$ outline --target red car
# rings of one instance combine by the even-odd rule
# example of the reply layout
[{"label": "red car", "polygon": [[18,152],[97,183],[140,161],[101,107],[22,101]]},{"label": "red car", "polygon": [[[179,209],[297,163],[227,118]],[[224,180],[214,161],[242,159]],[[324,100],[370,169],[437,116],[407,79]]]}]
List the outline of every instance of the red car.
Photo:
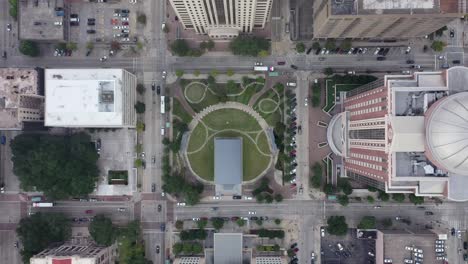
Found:
[{"label": "red car", "polygon": [[278,60],[277,65],[285,65],[286,64],[285,61],[279,61]]},{"label": "red car", "polygon": [[92,214],[93,212],[93,210],[86,210],[85,213],[88,214]]},{"label": "red car", "polygon": [[294,252],[298,253],[297,252],[300,250],[298,248],[294,248]]},{"label": "red car", "polygon": [[124,21],[123,23],[122,21],[122,25],[129,25],[129,22]]}]

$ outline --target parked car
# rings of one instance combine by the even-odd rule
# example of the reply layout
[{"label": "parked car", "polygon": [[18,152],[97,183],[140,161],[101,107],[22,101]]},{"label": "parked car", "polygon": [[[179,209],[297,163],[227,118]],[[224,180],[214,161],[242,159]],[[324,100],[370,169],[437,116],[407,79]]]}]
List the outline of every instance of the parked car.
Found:
[{"label": "parked car", "polygon": [[307,55],[311,53],[312,49],[312,47],[308,49],[306,53]]},{"label": "parked car", "polygon": [[298,70],[298,67],[295,65],[290,65],[291,68],[297,70]]},{"label": "parked car", "polygon": [[87,33],[90,34],[94,34],[97,32],[95,30],[91,29],[92,30],[87,30]]},{"label": "parked car", "polygon": [[93,210],[86,210],[85,213],[88,214],[92,214],[93,212]]},{"label": "parked car", "polygon": [[377,57],[377,61],[382,61],[386,60],[386,57],[380,56],[382,57]]},{"label": "parked car", "polygon": [[160,204],[158,204],[158,212],[161,212],[162,210],[162,205]]},{"label": "parked car", "polygon": [[433,215],[435,214],[431,211],[427,211],[426,210],[425,215]]},{"label": "parked car", "polygon": [[453,60],[452,63],[455,64],[460,64],[460,60]]},{"label": "parked car", "polygon": [[326,236],[325,235],[325,228],[323,227],[320,228],[321,236],[322,237]]},{"label": "parked car", "polygon": [[452,29],[451,29],[449,34],[451,38],[454,38],[455,34],[455,31]]},{"label": "parked car", "polygon": [[156,186],[153,182],[151,189],[152,192],[155,192],[156,190]]},{"label": "parked car", "polygon": [[156,254],[159,254],[160,252],[160,247],[158,244],[156,247]]},{"label": "parked car", "polygon": [[242,199],[242,196],[238,195],[234,195],[233,198],[233,199],[238,200]]},{"label": "parked car", "polygon": [[120,212],[124,212],[125,210],[125,208],[118,208],[119,213]]}]

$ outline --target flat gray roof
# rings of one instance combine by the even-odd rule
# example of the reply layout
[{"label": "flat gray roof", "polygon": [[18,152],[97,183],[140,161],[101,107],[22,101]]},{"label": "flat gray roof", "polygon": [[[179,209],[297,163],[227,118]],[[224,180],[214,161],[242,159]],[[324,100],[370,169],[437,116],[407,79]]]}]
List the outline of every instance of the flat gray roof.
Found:
[{"label": "flat gray roof", "polygon": [[243,171],[242,156],[242,138],[214,138],[214,167],[215,183],[217,186],[217,192],[232,191],[230,192],[238,193],[238,189],[242,182]]},{"label": "flat gray roof", "polygon": [[242,264],[242,250],[243,246],[242,239],[242,233],[214,233],[214,263],[219,264]]}]

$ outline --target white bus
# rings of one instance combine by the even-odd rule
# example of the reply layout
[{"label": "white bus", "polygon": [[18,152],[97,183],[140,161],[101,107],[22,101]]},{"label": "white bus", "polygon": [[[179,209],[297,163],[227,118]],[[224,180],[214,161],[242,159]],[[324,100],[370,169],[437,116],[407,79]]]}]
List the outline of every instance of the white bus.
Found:
[{"label": "white bus", "polygon": [[165,112],[165,96],[161,96],[161,106],[160,110],[161,114],[164,114]]},{"label": "white bus", "polygon": [[262,72],[268,71],[268,67],[266,66],[255,66],[254,69],[254,71],[264,71]]},{"label": "white bus", "polygon": [[39,202],[35,202],[34,204],[33,202],[33,207],[53,207],[54,205],[54,203]]}]

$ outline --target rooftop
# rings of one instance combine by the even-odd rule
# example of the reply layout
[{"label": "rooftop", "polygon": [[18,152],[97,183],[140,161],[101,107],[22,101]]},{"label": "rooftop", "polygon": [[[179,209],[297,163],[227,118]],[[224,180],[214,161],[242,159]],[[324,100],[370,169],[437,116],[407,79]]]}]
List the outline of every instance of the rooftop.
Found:
[{"label": "rooftop", "polygon": [[242,138],[214,138],[214,163],[216,191],[217,194],[241,194],[241,187],[243,175],[242,154]]},{"label": "rooftop", "polygon": [[64,41],[64,25],[66,25],[63,14],[63,0],[52,1],[44,0],[24,0],[18,1],[19,5],[19,13],[18,17],[19,21],[19,38],[22,39],[34,40],[53,41]]},{"label": "rooftop", "polygon": [[123,94],[122,79],[124,71],[121,69],[45,69],[45,89],[46,105],[45,126],[72,127],[117,127],[123,125]]},{"label": "rooftop", "polygon": [[7,129],[21,129],[22,125],[22,121],[19,117],[18,108],[35,108],[30,105],[32,103],[38,103],[37,108],[43,112],[43,102],[42,95],[38,102],[33,102],[35,96],[40,94],[38,86],[38,73],[35,69],[21,68],[0,68],[0,128]]},{"label": "rooftop", "polygon": [[[458,13],[458,0],[329,0],[331,5],[331,10],[333,15],[370,15],[393,14],[427,14],[450,13]],[[440,1],[440,9],[438,6]]]},{"label": "rooftop", "polygon": [[236,264],[243,263],[242,260],[243,253],[242,252],[243,247],[242,238],[242,233],[214,233],[214,263],[232,264]]}]

